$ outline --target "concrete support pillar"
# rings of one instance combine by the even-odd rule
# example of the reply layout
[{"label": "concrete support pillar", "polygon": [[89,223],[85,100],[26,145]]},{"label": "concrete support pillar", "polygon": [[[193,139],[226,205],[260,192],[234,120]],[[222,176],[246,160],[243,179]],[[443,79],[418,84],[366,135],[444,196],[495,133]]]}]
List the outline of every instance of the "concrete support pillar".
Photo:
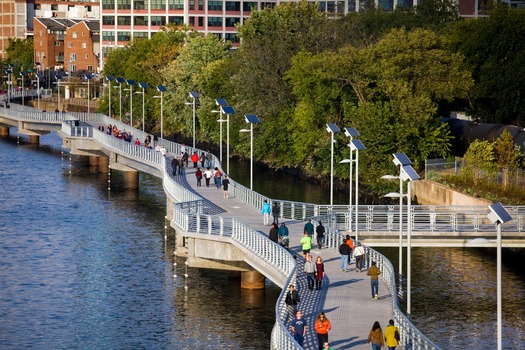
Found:
[{"label": "concrete support pillar", "polygon": [[104,173],[109,173],[109,157],[98,157],[98,160],[99,172]]},{"label": "concrete support pillar", "polygon": [[174,200],[168,195],[167,194],[166,203],[166,220],[170,222],[173,220],[173,214]]},{"label": "concrete support pillar", "polygon": [[124,171],[124,188],[127,189],[138,189],[139,185],[139,172],[137,171]]},{"label": "concrete support pillar", "polygon": [[101,157],[95,156],[89,156],[89,165],[92,166],[98,166],[99,164],[99,158]]},{"label": "concrete support pillar", "polygon": [[265,287],[265,277],[260,272],[256,271],[247,271],[241,273],[241,289],[264,289]]},{"label": "concrete support pillar", "polygon": [[40,136],[38,135],[30,135],[29,138],[29,143],[32,144],[39,144],[39,140]]},{"label": "concrete support pillar", "polygon": [[8,137],[9,135],[9,127],[0,127],[0,137]]}]

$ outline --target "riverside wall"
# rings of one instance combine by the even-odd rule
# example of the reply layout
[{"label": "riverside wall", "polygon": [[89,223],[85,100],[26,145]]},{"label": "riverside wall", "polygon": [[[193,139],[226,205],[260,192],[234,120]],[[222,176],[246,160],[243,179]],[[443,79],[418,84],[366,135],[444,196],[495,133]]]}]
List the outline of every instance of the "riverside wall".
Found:
[{"label": "riverside wall", "polygon": [[493,203],[487,199],[477,198],[455,191],[444,185],[429,180],[413,181],[412,183],[412,190],[413,200],[417,201],[417,203],[424,205],[449,205],[456,206],[454,205],[477,206],[487,206]]}]

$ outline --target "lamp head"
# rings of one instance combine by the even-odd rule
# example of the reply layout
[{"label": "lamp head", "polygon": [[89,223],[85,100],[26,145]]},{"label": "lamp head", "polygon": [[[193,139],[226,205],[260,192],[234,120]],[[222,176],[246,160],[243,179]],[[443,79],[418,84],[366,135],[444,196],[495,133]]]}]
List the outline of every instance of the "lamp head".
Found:
[{"label": "lamp head", "polygon": [[512,220],[512,218],[505,208],[504,208],[502,204],[498,202],[490,205],[487,207],[490,209],[490,213],[487,216],[490,221],[494,224],[499,224],[507,222]]}]

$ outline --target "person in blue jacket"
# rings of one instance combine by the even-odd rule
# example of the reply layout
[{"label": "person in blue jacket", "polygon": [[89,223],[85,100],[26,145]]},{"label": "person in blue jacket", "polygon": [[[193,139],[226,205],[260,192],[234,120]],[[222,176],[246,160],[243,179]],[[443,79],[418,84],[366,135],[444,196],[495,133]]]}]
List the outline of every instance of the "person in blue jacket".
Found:
[{"label": "person in blue jacket", "polygon": [[271,213],[271,207],[267,200],[264,200],[264,202],[262,206],[261,212],[263,215],[263,217],[264,225],[267,226],[269,225],[269,217]]}]

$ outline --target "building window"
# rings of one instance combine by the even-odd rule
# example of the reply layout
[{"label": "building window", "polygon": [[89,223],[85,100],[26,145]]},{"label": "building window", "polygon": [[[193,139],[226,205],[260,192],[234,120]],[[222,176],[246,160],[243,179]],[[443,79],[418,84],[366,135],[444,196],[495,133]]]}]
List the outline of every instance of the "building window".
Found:
[{"label": "building window", "polygon": [[166,25],[166,18],[162,16],[151,16],[151,25],[154,26],[162,26]]},{"label": "building window", "polygon": [[117,20],[118,25],[125,25],[130,26],[131,24],[131,17],[129,16],[119,16],[118,15]]},{"label": "building window", "polygon": [[89,65],[87,67],[88,72],[89,71],[93,71],[93,66]]},{"label": "building window", "polygon": [[76,61],[76,55],[75,53],[71,53],[70,56],[69,60],[72,62]]},{"label": "building window", "polygon": [[42,36],[43,34],[42,30],[39,31],[39,36]]},{"label": "building window", "polygon": [[226,18],[225,19],[225,23],[226,27],[235,27],[235,24],[240,22],[240,18],[238,17],[228,17]]},{"label": "building window", "polygon": [[40,47],[41,46],[43,46],[43,42],[41,39],[39,42]]},{"label": "building window", "polygon": [[117,32],[117,37],[118,41],[130,41],[131,39],[131,33],[129,32]]},{"label": "building window", "polygon": [[148,8],[148,4],[147,0],[138,0],[134,1],[134,9],[137,10],[147,10]]},{"label": "building window", "polygon": [[181,16],[170,16],[168,19],[169,23],[172,24],[179,26],[182,26],[183,24],[183,17]]},{"label": "building window", "polygon": [[198,4],[199,10],[202,10],[200,11],[204,10],[204,0],[198,0]]},{"label": "building window", "polygon": [[72,42],[68,42],[67,44],[68,48],[72,48]]},{"label": "building window", "polygon": [[222,28],[222,18],[220,17],[208,17],[208,22],[207,20],[208,26],[218,27],[221,26]]},{"label": "building window", "polygon": [[115,23],[115,17],[113,16],[102,16],[102,24],[105,25],[114,25]]},{"label": "building window", "polygon": [[168,0],[168,5],[170,10],[179,10],[177,9],[183,10],[184,8],[184,0]]},{"label": "building window", "polygon": [[115,4],[114,0],[102,0],[102,8],[105,9],[115,9]]},{"label": "building window", "polygon": [[221,1],[208,1],[208,10],[213,11],[222,11],[223,7],[223,2]]},{"label": "building window", "polygon": [[237,33],[226,33],[225,35],[225,39],[231,42],[239,42],[239,39],[237,35],[235,34]]},{"label": "building window", "polygon": [[243,5],[243,11],[247,11],[256,10],[258,9],[257,4],[257,2],[244,2]]},{"label": "building window", "polygon": [[190,26],[194,26],[195,24],[195,17],[191,16],[193,17],[189,17],[189,24]]},{"label": "building window", "polygon": [[199,27],[203,27],[204,25],[204,18],[202,17],[198,17],[198,25]]},{"label": "building window", "polygon": [[240,11],[240,2],[232,1],[226,1],[226,6],[225,4],[226,10],[227,11]]},{"label": "building window", "polygon": [[61,46],[60,43],[60,41],[55,41],[55,46]]},{"label": "building window", "polygon": [[76,66],[77,65],[70,65],[70,68],[71,72],[76,72],[77,71]]},{"label": "building window", "polygon": [[138,26],[147,26],[148,24],[148,16],[135,16],[134,19],[134,24]]},{"label": "building window", "polygon": [[165,9],[166,7],[166,1],[164,0],[151,0],[151,8],[154,9]]},{"label": "building window", "polygon": [[89,54],[85,54],[85,58],[88,59],[89,58]]},{"label": "building window", "polygon": [[133,38],[143,39],[147,39],[148,37],[148,33],[146,32],[134,32],[133,36],[135,37]]},{"label": "building window", "polygon": [[72,32],[72,38],[77,38],[77,32]]},{"label": "building window", "polygon": [[189,5],[189,10],[195,10],[195,0],[190,0]]},{"label": "building window", "polygon": [[54,11],[58,11],[58,4],[52,4],[51,6],[51,10]]},{"label": "building window", "polygon": [[222,33],[211,33],[214,35],[218,37],[218,39],[222,39]]},{"label": "building window", "polygon": [[102,34],[103,41],[113,41],[115,40],[115,36],[114,32],[108,31],[103,31]]},{"label": "building window", "polygon": [[131,0],[117,0],[117,8],[120,9],[126,9],[130,10],[131,8]]},{"label": "building window", "polygon": [[87,48],[87,43],[82,43],[82,48],[85,49]]}]

